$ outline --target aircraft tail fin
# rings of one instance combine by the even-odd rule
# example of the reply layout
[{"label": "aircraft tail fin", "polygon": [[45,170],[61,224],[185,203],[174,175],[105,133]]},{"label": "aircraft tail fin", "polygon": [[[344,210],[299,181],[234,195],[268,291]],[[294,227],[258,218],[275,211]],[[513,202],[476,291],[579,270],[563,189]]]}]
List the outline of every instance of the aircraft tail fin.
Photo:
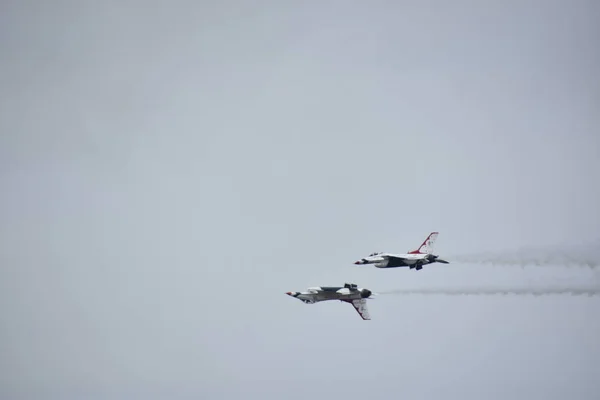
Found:
[{"label": "aircraft tail fin", "polygon": [[367,299],[363,298],[359,299],[357,299],[350,301],[349,301],[358,313],[363,320],[371,320],[370,314],[367,305]]},{"label": "aircraft tail fin", "polygon": [[433,252],[433,247],[438,235],[439,235],[439,232],[431,232],[429,235],[417,250],[410,251],[409,254],[432,254]]}]

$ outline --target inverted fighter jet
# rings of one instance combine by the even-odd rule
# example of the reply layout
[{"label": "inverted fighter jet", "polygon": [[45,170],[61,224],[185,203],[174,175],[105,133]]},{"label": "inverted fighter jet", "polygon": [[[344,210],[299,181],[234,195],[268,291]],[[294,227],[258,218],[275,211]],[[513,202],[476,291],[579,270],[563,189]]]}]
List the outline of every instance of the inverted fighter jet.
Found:
[{"label": "inverted fighter jet", "polygon": [[286,294],[300,300],[306,304],[312,304],[323,301],[334,300],[350,303],[356,310],[363,320],[371,320],[366,301],[373,294],[370,290],[362,288],[358,288],[356,284],[351,283],[347,283],[342,287],[309,287],[306,292],[287,292]]},{"label": "inverted fighter jet", "polygon": [[438,232],[432,232],[429,235],[417,250],[410,251],[405,254],[398,254],[378,252],[372,253],[367,257],[361,259],[355,262],[356,265],[371,264],[378,268],[386,268],[409,267],[410,269],[421,270],[425,264],[436,263],[434,262],[449,264],[449,262],[438,258],[440,256],[432,255],[434,242],[439,234]]}]

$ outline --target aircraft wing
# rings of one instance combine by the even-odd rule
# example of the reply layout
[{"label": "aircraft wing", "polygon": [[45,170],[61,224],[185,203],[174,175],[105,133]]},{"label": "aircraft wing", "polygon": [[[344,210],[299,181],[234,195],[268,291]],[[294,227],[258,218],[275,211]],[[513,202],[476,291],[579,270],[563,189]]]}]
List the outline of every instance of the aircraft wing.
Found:
[{"label": "aircraft wing", "polygon": [[371,320],[370,316],[369,311],[367,307],[367,299],[361,298],[363,299],[357,299],[349,301],[356,310],[363,320]]},{"label": "aircraft wing", "polygon": [[402,261],[406,260],[406,258],[398,256],[399,255],[387,255],[383,257],[390,261],[394,260],[398,261]]}]

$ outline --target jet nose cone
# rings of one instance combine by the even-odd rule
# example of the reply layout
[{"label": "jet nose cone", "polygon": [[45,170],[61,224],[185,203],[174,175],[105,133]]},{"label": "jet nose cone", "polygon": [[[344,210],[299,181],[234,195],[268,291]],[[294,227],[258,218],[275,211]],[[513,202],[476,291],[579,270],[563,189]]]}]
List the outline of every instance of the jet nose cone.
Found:
[{"label": "jet nose cone", "polygon": [[286,294],[291,296],[292,294],[292,292],[286,292]]},{"label": "jet nose cone", "polygon": [[355,265],[360,265],[362,263],[359,259],[359,261],[354,262]]}]

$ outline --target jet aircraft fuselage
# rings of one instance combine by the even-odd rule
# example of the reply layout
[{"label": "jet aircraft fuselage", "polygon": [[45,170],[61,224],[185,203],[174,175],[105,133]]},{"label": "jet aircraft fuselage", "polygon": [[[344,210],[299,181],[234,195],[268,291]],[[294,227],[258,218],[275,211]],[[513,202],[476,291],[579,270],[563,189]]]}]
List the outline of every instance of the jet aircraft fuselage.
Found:
[{"label": "jet aircraft fuselage", "polygon": [[310,287],[305,292],[288,292],[285,294],[298,299],[306,304],[313,304],[324,301],[337,300],[352,304],[361,317],[366,320],[371,319],[367,308],[366,301],[372,294],[371,290],[363,288],[359,288],[356,284],[346,283],[343,287],[331,286]]},{"label": "jet aircraft fuselage", "polygon": [[448,264],[449,262],[438,258],[439,256],[432,254],[434,244],[439,232],[432,232],[425,240],[418,249],[409,252],[405,254],[397,254],[380,252],[372,253],[368,256],[357,261],[353,264],[360,265],[368,264],[380,268],[387,268],[408,267],[411,269],[421,270],[423,265],[430,264],[435,262]]}]

